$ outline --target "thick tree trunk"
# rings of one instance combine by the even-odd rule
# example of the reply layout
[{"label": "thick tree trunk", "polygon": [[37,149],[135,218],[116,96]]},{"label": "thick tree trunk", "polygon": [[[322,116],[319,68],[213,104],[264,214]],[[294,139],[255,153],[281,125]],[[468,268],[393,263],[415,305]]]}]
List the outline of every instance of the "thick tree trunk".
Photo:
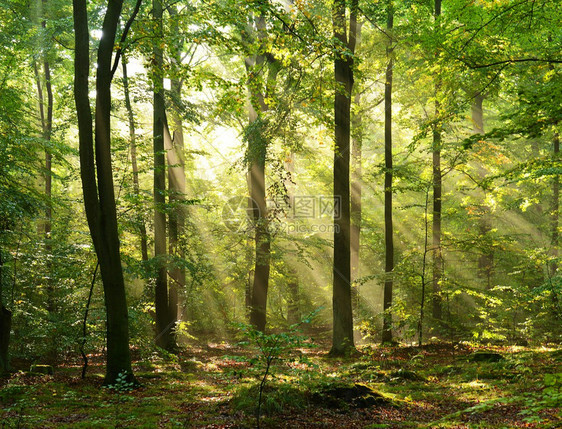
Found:
[{"label": "thick tree trunk", "polygon": [[[128,74],[127,59],[124,54],[122,57],[122,65],[123,81],[125,104],[129,127],[130,149],[133,180],[133,191],[138,200],[140,196],[139,173],[137,159],[136,132],[135,120],[130,97]],[[138,214],[136,215],[139,232],[141,249],[141,256],[143,261],[148,261],[148,255],[147,232],[143,216],[142,216],[140,207],[137,207]]]},{"label": "thick tree trunk", "polygon": [[[351,97],[353,85],[353,55],[355,50],[357,21],[357,0],[353,1],[351,5],[349,39],[347,39],[346,2],[342,0],[335,0],[332,12],[334,36],[340,42],[335,48],[334,68],[336,87],[334,102],[335,138],[334,163],[334,201],[336,209],[334,216],[333,306],[333,342],[330,354],[335,356],[342,355],[354,350],[352,305],[351,298],[350,232],[350,117]],[[341,51],[345,48],[346,52]]]},{"label": "thick tree trunk", "polygon": [[[393,69],[392,46],[392,40],[389,38],[387,50],[387,64],[385,86],[385,173],[384,194],[385,246],[385,275],[383,305],[383,320],[382,343],[388,343],[392,342],[392,319],[391,310],[393,295],[393,283],[394,255],[392,207],[393,191],[392,187],[393,173],[392,144],[392,89]],[[387,32],[392,35],[393,23],[393,9],[392,1],[390,0],[387,21]]]},{"label": "thick tree trunk", "polygon": [[[435,320],[442,320],[442,313],[441,282],[443,272],[443,258],[441,244],[441,224],[442,202],[442,183],[441,160],[441,148],[442,142],[440,118],[440,102],[436,100],[435,105],[435,117],[437,122],[434,126],[433,133],[432,156],[433,162],[433,209],[432,232],[433,260],[432,293],[432,315]],[[441,0],[435,0],[435,18],[437,21],[441,13]],[[436,99],[439,97],[440,83],[438,79],[435,90]]]},{"label": "thick tree trunk", "polygon": [[[95,140],[93,135],[92,118],[88,96],[89,54],[89,38],[86,0],[73,0],[75,39],[75,97],[79,130],[81,174],[87,220],[101,270],[107,319],[107,363],[105,384],[113,384],[120,373],[128,373],[128,379],[134,381],[129,350],[128,315],[124,281],[120,255],[111,161],[111,130],[110,123],[111,101],[111,63],[115,37],[122,6],[122,0],[109,0],[102,28],[102,37],[98,48],[96,88]],[[95,142],[95,159],[93,150]]]},{"label": "thick tree trunk", "polygon": [[174,322],[169,309],[168,281],[167,276],[167,245],[166,232],[167,234],[165,209],[166,201],[166,172],[164,136],[165,130],[165,106],[163,68],[163,52],[160,39],[163,34],[163,25],[162,21],[163,11],[161,0],[153,0],[153,15],[156,26],[156,36],[153,47],[154,64],[153,77],[153,140],[154,162],[154,251],[157,267],[155,286],[155,302],[156,334],[155,341],[157,345],[169,351],[176,350],[174,327]]},{"label": "thick tree trunk", "polygon": [[267,296],[268,292],[270,268],[270,250],[271,240],[267,215],[265,180],[265,169],[266,147],[260,142],[254,143],[255,157],[252,161],[251,174],[252,185],[251,188],[251,195],[254,205],[253,209],[255,226],[255,260],[254,279],[252,291],[250,319],[250,323],[262,332],[265,331],[266,323]]}]

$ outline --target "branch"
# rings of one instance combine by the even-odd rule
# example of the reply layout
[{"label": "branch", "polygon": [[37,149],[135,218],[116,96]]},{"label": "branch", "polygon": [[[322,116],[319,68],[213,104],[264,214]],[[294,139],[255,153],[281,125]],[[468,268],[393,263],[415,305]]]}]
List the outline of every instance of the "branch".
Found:
[{"label": "branch", "polygon": [[377,30],[386,36],[389,40],[394,41],[395,41],[393,37],[375,22],[358,6],[357,9]]},{"label": "branch", "polygon": [[461,62],[471,69],[478,69],[496,66],[499,65],[504,65],[506,66],[511,64],[529,62],[539,62],[551,64],[562,64],[562,59],[553,59],[531,58],[508,59],[506,60],[498,61],[486,64],[477,64],[471,63],[461,58],[456,59]]},{"label": "branch", "polygon": [[116,54],[113,66],[111,70],[111,79],[112,79],[118,67],[119,61],[122,54],[122,46],[125,41],[129,31],[140,9],[143,0],[137,0],[135,7],[132,14],[126,24],[123,31]]}]

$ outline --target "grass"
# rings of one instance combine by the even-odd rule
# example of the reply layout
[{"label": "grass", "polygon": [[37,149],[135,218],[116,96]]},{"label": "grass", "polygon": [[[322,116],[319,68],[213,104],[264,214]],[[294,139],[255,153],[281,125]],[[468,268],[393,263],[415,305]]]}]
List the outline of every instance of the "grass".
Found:
[{"label": "grass", "polygon": [[[286,361],[275,365],[265,392],[263,427],[277,428],[314,427],[373,428],[502,428],[523,427],[552,428],[562,426],[562,399],[560,378],[544,375],[562,373],[562,351],[544,348],[489,348],[506,356],[501,362],[472,362],[466,357],[477,348],[466,345],[454,347],[444,344],[424,347],[365,347],[359,359],[334,359],[326,357],[327,349],[300,350],[309,357],[306,363]],[[85,380],[80,379],[80,366],[67,363],[56,368],[53,376],[17,372],[0,380],[0,420],[3,428],[204,428],[254,428],[259,371],[247,361],[232,358],[236,356],[252,357],[252,349],[214,345],[189,348],[173,361],[157,357],[135,363],[134,369],[143,388],[118,394],[102,387],[103,365],[93,365]],[[329,386],[341,383],[366,385],[390,399],[390,403],[364,407],[333,406],[334,401],[323,401],[321,393]]]}]

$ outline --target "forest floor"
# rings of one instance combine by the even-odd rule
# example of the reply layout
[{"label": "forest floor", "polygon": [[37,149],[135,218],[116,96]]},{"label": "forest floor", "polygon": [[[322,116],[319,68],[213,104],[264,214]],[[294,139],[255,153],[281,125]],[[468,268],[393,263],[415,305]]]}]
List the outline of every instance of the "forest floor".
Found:
[{"label": "forest floor", "polygon": [[[394,347],[362,346],[357,357],[343,359],[329,358],[325,345],[309,348],[302,344],[298,347],[282,336],[274,343],[273,354],[279,358],[273,361],[263,388],[260,424],[261,428],[473,428],[562,427],[562,349],[518,347],[477,347],[465,344],[432,344],[421,348],[401,346]],[[264,354],[251,346],[223,342],[189,346],[178,356],[137,356],[133,370],[143,387],[130,391],[124,382],[113,389],[101,388],[104,368],[101,356],[93,357],[86,379],[80,379],[81,365],[77,362],[56,366],[53,376],[20,371],[0,379],[0,423],[2,428],[177,428],[257,428],[256,414],[259,398],[259,384],[265,374]],[[493,352],[486,358],[481,351]]]}]

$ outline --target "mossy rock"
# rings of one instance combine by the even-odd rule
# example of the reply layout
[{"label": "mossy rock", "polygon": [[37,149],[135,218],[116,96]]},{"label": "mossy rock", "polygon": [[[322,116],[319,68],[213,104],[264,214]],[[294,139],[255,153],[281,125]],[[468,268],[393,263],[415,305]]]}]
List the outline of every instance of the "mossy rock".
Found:
[{"label": "mossy rock", "polygon": [[447,366],[440,368],[437,370],[437,374],[442,375],[456,375],[463,374],[465,370],[465,369],[460,366],[454,365],[447,365]]},{"label": "mossy rock", "polygon": [[499,362],[505,359],[501,354],[493,352],[485,351],[478,351],[469,355],[467,359],[471,362]]},{"label": "mossy rock", "polygon": [[390,376],[394,379],[399,379],[407,381],[426,381],[426,379],[422,376],[413,371],[401,369],[398,369],[400,370],[390,372]]},{"label": "mossy rock", "polygon": [[391,403],[389,399],[365,385],[356,383],[356,384],[347,385],[345,384],[329,386],[313,395],[313,401],[324,407],[341,409],[350,408],[366,408],[377,405],[387,405]]},{"label": "mossy rock", "polygon": [[30,373],[34,375],[36,374],[41,375],[54,375],[54,371],[52,366],[50,365],[33,364],[30,368]]}]

